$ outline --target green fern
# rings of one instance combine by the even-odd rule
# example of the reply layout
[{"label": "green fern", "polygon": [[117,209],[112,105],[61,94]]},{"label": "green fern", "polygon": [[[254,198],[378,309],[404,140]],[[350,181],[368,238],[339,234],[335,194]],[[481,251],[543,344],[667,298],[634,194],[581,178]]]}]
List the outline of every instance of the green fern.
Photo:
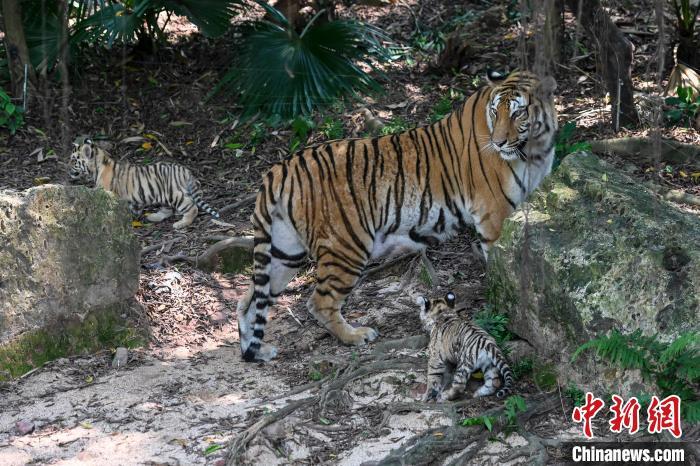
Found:
[{"label": "green fern", "polygon": [[572,355],[572,362],[576,360],[583,351],[595,350],[597,355],[624,369],[639,369],[646,380],[653,380],[660,391],[663,397],[673,394],[681,396],[683,415],[688,422],[700,422],[700,399],[697,388],[700,377],[700,332],[689,332],[682,334],[670,343],[660,342],[656,336],[646,336],[639,330],[625,336],[615,329],[608,336],[599,337],[580,346]]}]

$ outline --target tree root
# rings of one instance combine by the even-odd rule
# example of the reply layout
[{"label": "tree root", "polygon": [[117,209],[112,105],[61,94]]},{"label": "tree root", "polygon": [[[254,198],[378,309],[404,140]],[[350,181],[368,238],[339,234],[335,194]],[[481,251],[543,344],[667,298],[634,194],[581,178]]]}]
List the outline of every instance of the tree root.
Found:
[{"label": "tree root", "polygon": [[[430,429],[410,439],[401,447],[393,450],[385,457],[377,465],[421,465],[432,464],[457,451],[464,450],[472,445],[476,445],[453,462],[455,464],[465,464],[477,454],[486,439],[504,430],[507,426],[507,420],[501,417],[504,409],[500,408],[488,411],[482,415],[495,417],[492,430],[484,432],[482,426],[463,427],[457,423],[450,427]],[[535,396],[526,400],[528,406],[526,411],[517,416],[518,424],[523,425],[533,418],[549,412],[558,407],[559,398],[557,393],[553,392],[542,396]]]},{"label": "tree root", "polygon": [[[298,410],[316,405],[320,405],[322,412],[326,404],[333,401],[336,397],[341,396],[348,384],[356,379],[373,373],[392,370],[401,371],[411,370],[418,366],[415,358],[403,357],[394,359],[369,362],[365,359],[357,361],[340,370],[339,375],[335,379],[320,381],[319,385],[328,383],[321,390],[319,394],[295,401],[272,413],[264,416],[235,437],[230,444],[226,465],[238,465],[248,445],[258,434],[261,430],[273,423],[281,420]],[[306,385],[307,389],[314,389],[317,383]],[[296,390],[283,396],[291,396],[300,392]]]},{"label": "tree root", "polygon": [[226,206],[218,210],[219,214],[225,213],[231,210],[233,210],[252,204],[256,201],[257,197],[257,193],[248,196],[232,204]]},{"label": "tree root", "polygon": [[175,262],[182,261],[188,262],[198,268],[206,270],[214,270],[218,261],[219,254],[223,251],[230,248],[243,248],[253,250],[253,236],[242,236],[240,237],[232,237],[218,241],[201,254],[197,256],[189,256],[181,254],[170,256],[164,256],[161,260],[161,265],[168,265]]},{"label": "tree root", "polygon": [[508,462],[520,457],[526,457],[539,466],[547,464],[549,457],[546,447],[560,448],[562,443],[561,441],[554,439],[546,439],[532,433],[520,429],[519,433],[525,437],[528,442],[528,445],[521,447],[514,448],[507,456],[501,456],[501,462]]}]

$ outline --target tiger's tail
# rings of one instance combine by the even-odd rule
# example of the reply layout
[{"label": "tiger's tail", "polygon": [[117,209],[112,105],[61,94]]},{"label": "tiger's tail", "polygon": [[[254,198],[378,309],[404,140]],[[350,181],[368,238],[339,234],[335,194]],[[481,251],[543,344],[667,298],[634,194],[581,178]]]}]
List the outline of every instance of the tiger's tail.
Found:
[{"label": "tiger's tail", "polygon": [[497,391],[496,396],[498,398],[503,398],[510,394],[512,391],[514,383],[513,373],[503,357],[501,357],[494,361],[496,367],[499,371],[503,379],[504,383],[503,388]]},{"label": "tiger's tail", "polygon": [[202,210],[210,214],[213,218],[218,219],[220,218],[220,214],[212,207],[209,204],[202,200],[202,193],[199,186],[199,182],[195,181],[188,182],[187,189],[188,195],[192,198],[199,210]]}]

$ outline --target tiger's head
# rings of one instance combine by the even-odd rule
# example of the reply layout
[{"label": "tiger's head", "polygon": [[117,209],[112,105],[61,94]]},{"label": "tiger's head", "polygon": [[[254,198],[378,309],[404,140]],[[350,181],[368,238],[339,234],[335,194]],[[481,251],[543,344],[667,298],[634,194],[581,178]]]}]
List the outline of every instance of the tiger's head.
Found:
[{"label": "tiger's head", "polygon": [[496,152],[505,160],[527,160],[534,153],[544,156],[553,149],[555,135],[557,128],[557,117],[554,102],[554,92],[556,88],[556,81],[550,76],[541,79],[532,73],[523,71],[511,73],[504,79],[494,81],[492,75],[489,80],[490,89],[485,111],[486,121],[489,131],[487,147]]},{"label": "tiger's head", "polygon": [[441,318],[455,313],[455,309],[456,297],[454,293],[448,292],[444,298],[430,300],[430,299],[421,296],[416,299],[416,303],[420,306],[420,319],[426,332],[431,332],[435,325]]},{"label": "tiger's head", "polygon": [[97,168],[97,159],[96,155],[98,150],[90,139],[85,139],[82,144],[74,143],[74,150],[70,157],[69,174],[71,181],[78,181],[82,179],[94,179]]}]

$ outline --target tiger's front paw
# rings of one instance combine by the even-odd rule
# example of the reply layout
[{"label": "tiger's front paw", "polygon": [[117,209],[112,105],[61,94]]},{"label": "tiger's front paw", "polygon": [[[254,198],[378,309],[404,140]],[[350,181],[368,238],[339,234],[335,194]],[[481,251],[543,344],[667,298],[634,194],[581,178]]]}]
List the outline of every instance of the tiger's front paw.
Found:
[{"label": "tiger's front paw", "polygon": [[347,332],[344,336],[340,337],[341,341],[348,345],[361,346],[366,344],[376,339],[380,335],[375,329],[368,327],[351,328],[351,330]]}]

